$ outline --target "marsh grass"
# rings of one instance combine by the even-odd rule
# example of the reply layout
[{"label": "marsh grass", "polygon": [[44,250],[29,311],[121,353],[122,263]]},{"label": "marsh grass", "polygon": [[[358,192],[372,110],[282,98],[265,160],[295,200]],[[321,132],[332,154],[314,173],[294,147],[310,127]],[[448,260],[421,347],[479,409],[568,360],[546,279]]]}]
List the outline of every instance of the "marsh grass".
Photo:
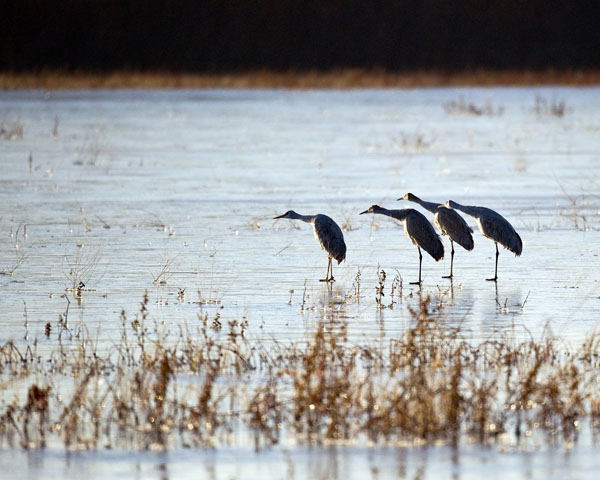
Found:
[{"label": "marsh grass", "polygon": [[557,184],[562,192],[563,196],[558,212],[559,216],[565,218],[575,230],[582,231],[586,231],[590,230],[590,221],[587,214],[592,212],[597,205],[596,199],[589,195],[581,188],[581,193],[572,193],[557,179]]},{"label": "marsh grass", "polygon": [[568,445],[575,441],[585,421],[595,430],[600,426],[599,361],[600,337],[593,331],[579,348],[571,348],[548,336],[516,342],[514,335],[474,344],[460,326],[447,326],[443,308],[433,305],[429,297],[420,297],[414,308],[406,306],[411,318],[402,335],[373,344],[349,340],[343,309],[344,298],[325,301],[304,340],[284,343],[248,338],[248,320],[223,319],[220,307],[200,305],[196,319],[166,326],[151,317],[147,292],[133,318],[120,312],[121,336],[112,347],[98,350],[98,340],[81,325],[67,331],[66,321],[45,334],[54,347],[42,355],[36,341],[25,346],[8,340],[0,349],[0,446],[5,447],[39,448],[59,444],[70,450],[109,448],[160,450],[176,447],[217,447],[245,431],[253,434],[256,448],[289,439],[310,444],[359,442],[429,444],[520,442],[534,434]]},{"label": "marsh grass", "polygon": [[410,133],[406,132],[400,132],[399,134],[391,139],[391,148],[393,151],[397,151],[405,153],[417,153],[425,151],[431,147],[434,143],[434,140],[426,138],[424,134],[419,132]]},{"label": "marsh grass", "polygon": [[160,269],[156,271],[156,273],[151,272],[152,279],[155,285],[166,285],[171,276],[174,274],[175,265],[178,255],[171,257],[164,256],[160,264]]},{"label": "marsh grass", "polygon": [[539,116],[552,116],[560,118],[563,117],[568,110],[566,104],[565,100],[560,100],[553,98],[549,100],[541,95],[536,95],[533,109],[532,109],[535,114]]},{"label": "marsh grass", "polygon": [[386,274],[385,270],[381,269],[379,264],[377,270],[377,275],[378,281],[375,287],[375,293],[376,291],[375,299],[376,305],[378,309],[385,308],[383,302],[383,298],[385,295],[385,290]]},{"label": "marsh grass", "polygon": [[352,294],[348,295],[346,295],[350,298],[356,298],[359,302],[360,298],[361,292],[360,293],[361,279],[361,271],[359,267],[358,269],[352,284]]},{"label": "marsh grass", "polygon": [[14,141],[23,139],[24,127],[19,119],[14,119],[8,121],[0,120],[0,140],[9,140]]},{"label": "marsh grass", "polygon": [[501,116],[504,112],[504,106],[495,106],[490,99],[481,104],[470,101],[467,101],[461,96],[458,101],[454,100],[443,104],[443,107],[446,113],[450,115],[473,116]]},{"label": "marsh grass", "polygon": [[15,272],[25,261],[27,257],[25,253],[21,254],[17,253],[15,261],[9,266],[6,267],[2,269],[0,269],[0,275],[2,275],[13,276]]},{"label": "marsh grass", "polygon": [[101,248],[93,250],[81,243],[76,249],[74,254],[65,257],[68,269],[66,276],[70,286],[67,287],[67,291],[73,292],[77,298],[81,298],[82,293],[87,284],[98,274],[97,270],[101,255]]},{"label": "marsh grass", "polygon": [[27,245],[28,236],[26,224],[19,224],[14,231],[12,225],[11,227],[8,236],[12,245],[12,249],[15,253],[14,261],[8,261],[4,259],[0,260],[0,275],[13,276],[16,271],[21,267],[28,257],[28,253],[24,252],[22,247]]},{"label": "marsh grass", "polygon": [[448,86],[547,85],[598,85],[600,81],[600,73],[599,69],[537,71],[509,70],[498,71],[481,69],[453,72],[429,70],[425,71],[393,72],[380,69],[355,69],[348,68],[323,71],[312,70],[304,71],[285,71],[259,70],[217,74],[203,73],[195,74],[185,73],[116,71],[103,74],[54,70],[18,73],[10,72],[0,72],[0,89],[36,89],[145,88],[285,88],[290,89],[337,88],[403,88]]},{"label": "marsh grass", "polygon": [[59,117],[55,115],[54,120],[53,127],[51,133],[54,138],[58,138],[59,126]]},{"label": "marsh grass", "polygon": [[[88,126],[81,143],[77,148],[76,157],[72,165],[79,166],[86,165],[96,167],[103,167],[107,174],[110,170],[110,165],[112,158],[111,148],[106,136],[104,127],[100,126]],[[55,128],[56,134],[58,134],[58,121],[55,121]]]}]

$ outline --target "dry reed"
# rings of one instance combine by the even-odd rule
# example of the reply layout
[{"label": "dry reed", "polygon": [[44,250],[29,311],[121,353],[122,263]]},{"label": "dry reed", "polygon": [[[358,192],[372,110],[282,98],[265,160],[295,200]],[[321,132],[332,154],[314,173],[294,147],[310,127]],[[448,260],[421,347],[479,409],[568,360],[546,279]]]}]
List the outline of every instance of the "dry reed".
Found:
[{"label": "dry reed", "polygon": [[595,69],[534,71],[504,70],[500,71],[479,69],[470,71],[449,72],[439,71],[417,71],[396,73],[380,69],[338,69],[327,71],[283,71],[261,70],[234,72],[218,74],[200,73],[140,72],[118,71],[101,74],[58,71],[50,70],[30,73],[0,72],[0,89],[44,89],[135,88],[269,88],[301,89],[330,88],[342,89],[355,88],[406,88],[451,86],[544,85],[600,85],[600,71]]},{"label": "dry reed", "polygon": [[[161,450],[181,446],[217,446],[232,439],[232,432],[252,431],[257,448],[289,438],[308,443],[361,441],[424,444],[440,442],[453,445],[468,440],[485,444],[503,439],[518,442],[535,432],[545,432],[552,441],[574,442],[584,421],[596,430],[600,424],[599,362],[600,336],[592,332],[578,350],[562,348],[550,337],[518,343],[509,338],[472,344],[459,326],[446,326],[443,309],[433,308],[429,298],[421,298],[417,309],[407,307],[413,319],[402,335],[374,345],[349,342],[346,323],[337,304],[325,305],[305,341],[266,345],[260,340],[247,339],[248,320],[220,320],[220,307],[210,313],[200,304],[197,318],[168,329],[152,320],[148,307],[150,300],[146,293],[133,320],[121,312],[121,338],[113,347],[101,353],[85,328],[69,329],[63,324],[46,332],[56,347],[45,356],[37,352],[37,342],[23,349],[10,340],[0,347],[0,446],[38,448],[60,444],[71,450],[109,448]],[[383,297],[383,271],[376,295]],[[400,279],[393,288],[400,289]]]}]

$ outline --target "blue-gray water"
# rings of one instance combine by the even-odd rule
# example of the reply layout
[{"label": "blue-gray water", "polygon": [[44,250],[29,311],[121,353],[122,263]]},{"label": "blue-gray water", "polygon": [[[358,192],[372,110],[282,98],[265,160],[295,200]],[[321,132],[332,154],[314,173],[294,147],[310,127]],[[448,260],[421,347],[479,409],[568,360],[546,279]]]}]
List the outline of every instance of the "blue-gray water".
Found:
[{"label": "blue-gray water", "polygon": [[[460,324],[476,343],[508,334],[522,339],[550,334],[577,346],[600,319],[600,89],[518,88],[325,91],[28,91],[0,93],[0,123],[23,126],[23,138],[0,139],[0,295],[0,343],[12,339],[20,346],[40,339],[40,351],[53,346],[44,340],[45,324],[56,324],[70,297],[69,322],[81,322],[97,337],[99,348],[109,348],[120,337],[120,310],[133,316],[146,289],[152,301],[151,316],[166,324],[196,317],[201,300],[207,309],[222,307],[223,319],[247,319],[252,337],[285,341],[303,338],[322,305],[336,300],[349,324],[350,340],[380,338],[382,320],[386,337],[401,334],[410,318],[407,307],[416,305],[417,250],[393,219],[357,214],[375,203],[388,208],[420,207],[395,200],[410,191],[427,200],[489,206],[504,215],[520,233],[524,246],[521,258],[501,249],[498,285],[484,280],[493,275],[495,246],[478,232],[474,219],[465,217],[475,231],[475,250],[469,253],[456,246],[453,282],[440,278],[449,271],[449,243],[443,239],[448,254],[439,264],[423,254],[423,293],[433,295],[451,324]],[[419,458],[425,458],[422,478],[439,478],[440,471],[458,478],[500,477],[505,466],[517,478],[567,478],[570,470],[587,479],[595,467],[589,438],[569,453],[563,450],[499,451],[473,447],[457,454],[443,448],[422,450],[322,448],[307,450],[283,446],[269,452],[224,451],[199,454],[198,468],[214,478],[291,477],[350,478],[385,478],[384,470],[412,479],[420,472]],[[15,477],[74,474],[89,467],[100,476],[112,472],[134,471],[140,476],[194,476],[195,456],[171,451],[164,462],[147,454],[88,454],[65,460],[61,451],[28,453],[1,452],[2,464],[10,468],[28,461],[26,470],[15,470]],[[348,251],[345,263],[333,266],[336,282],[330,292],[318,279],[324,276],[328,260],[315,241],[309,225],[272,219],[290,208],[303,214],[326,213],[343,226]],[[386,271],[388,292],[395,274],[403,279],[403,296],[393,309],[378,310],[374,302],[378,266]],[[86,283],[80,306],[69,290],[75,278]],[[489,112],[479,115],[456,106],[463,100]],[[361,298],[341,301],[352,294],[359,269]],[[548,106],[564,103],[564,115],[552,114]],[[320,467],[329,463],[346,465],[351,457],[356,467]],[[234,467],[241,457],[244,469]]]}]

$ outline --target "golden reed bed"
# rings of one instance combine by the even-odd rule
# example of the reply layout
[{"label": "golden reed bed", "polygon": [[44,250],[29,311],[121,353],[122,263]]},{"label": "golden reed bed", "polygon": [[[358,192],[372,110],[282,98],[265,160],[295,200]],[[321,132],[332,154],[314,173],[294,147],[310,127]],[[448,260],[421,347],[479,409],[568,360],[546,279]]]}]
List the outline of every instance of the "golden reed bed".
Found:
[{"label": "golden reed bed", "polygon": [[125,71],[98,74],[81,72],[47,71],[24,73],[0,72],[0,88],[5,90],[12,89],[86,89],[103,88],[107,89],[126,88],[260,88],[315,89],[327,88],[338,89],[365,88],[405,88],[459,86],[541,86],[545,85],[586,86],[600,85],[600,69],[576,70],[520,71],[513,70],[501,71],[479,70],[460,72],[421,71],[394,73],[382,70],[341,69],[329,71],[292,71],[282,72],[263,70],[246,72],[216,73],[129,72]]}]

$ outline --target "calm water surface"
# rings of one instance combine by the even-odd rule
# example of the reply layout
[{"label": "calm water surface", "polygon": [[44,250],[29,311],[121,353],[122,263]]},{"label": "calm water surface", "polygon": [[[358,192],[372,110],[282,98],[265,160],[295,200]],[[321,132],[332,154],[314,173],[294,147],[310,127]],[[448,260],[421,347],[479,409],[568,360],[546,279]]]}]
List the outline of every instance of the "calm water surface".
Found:
[{"label": "calm water surface", "polygon": [[[521,258],[501,249],[498,285],[484,280],[493,275],[495,246],[478,232],[474,219],[466,218],[475,231],[475,251],[467,252],[457,246],[453,282],[440,278],[449,272],[449,243],[444,239],[447,257],[439,263],[424,255],[422,295],[432,295],[450,325],[460,325],[475,343],[508,334],[522,339],[550,334],[577,346],[600,320],[600,90],[559,88],[519,89],[461,89],[325,91],[162,91],[0,92],[0,123],[23,125],[22,139],[0,139],[0,271],[15,273],[0,276],[0,340],[24,345],[38,339],[42,350],[52,346],[43,336],[45,324],[55,325],[70,299],[69,319],[97,333],[99,348],[109,348],[120,338],[120,310],[133,317],[146,290],[150,296],[152,317],[166,324],[194,318],[200,309],[221,309],[224,319],[247,319],[252,337],[280,341],[303,340],[312,321],[331,303],[348,322],[351,342],[401,335],[411,318],[407,306],[417,306],[419,292],[409,283],[418,277],[418,252],[393,219],[357,214],[375,203],[388,208],[420,207],[395,200],[410,191],[427,200],[489,206],[504,215],[520,233],[524,246]],[[458,453],[443,449],[278,449],[256,454],[244,451],[169,453],[163,461],[147,454],[88,454],[65,461],[63,453],[0,453],[2,465],[28,464],[27,471],[15,473],[15,478],[49,471],[66,476],[89,468],[100,475],[135,471],[137,476],[184,477],[196,467],[210,478],[352,478],[383,478],[391,472],[400,478],[437,478],[450,470],[455,478],[479,478],[482,470],[494,478],[509,468],[518,478],[565,478],[569,470],[586,479],[596,465],[588,453],[591,439],[570,453],[543,450],[505,453],[473,448]],[[325,275],[327,259],[314,240],[310,225],[272,218],[291,208],[303,214],[326,213],[343,226],[348,251],[345,263],[334,267],[336,282],[330,290],[317,280]],[[378,310],[374,301],[378,267],[387,272],[387,303],[393,276],[403,279],[402,293],[393,309]],[[67,290],[76,278],[86,284],[80,305]],[[462,101],[490,111],[482,116],[457,107]],[[554,115],[545,107],[564,102],[564,116]],[[353,295],[360,270],[360,299]]]}]

